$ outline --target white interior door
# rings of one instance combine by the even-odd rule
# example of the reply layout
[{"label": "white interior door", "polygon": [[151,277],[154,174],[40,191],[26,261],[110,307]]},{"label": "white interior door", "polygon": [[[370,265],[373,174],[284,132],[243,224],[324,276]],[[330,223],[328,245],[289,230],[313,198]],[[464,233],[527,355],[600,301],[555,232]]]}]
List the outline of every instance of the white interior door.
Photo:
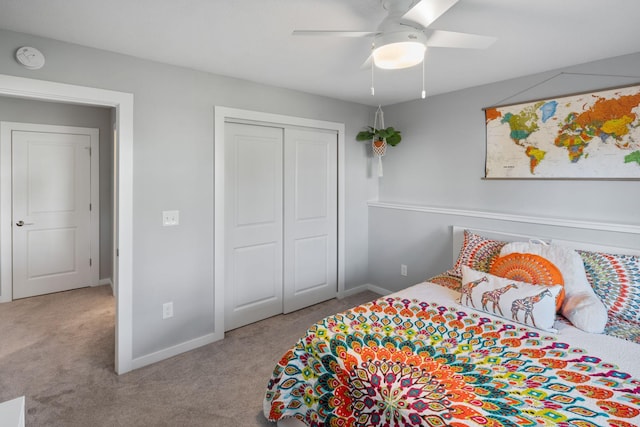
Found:
[{"label": "white interior door", "polygon": [[284,312],[288,313],[335,297],[337,293],[337,184],[337,135],[335,131],[296,129],[285,129],[284,223]]},{"label": "white interior door", "polygon": [[282,213],[283,193],[283,130],[278,128],[230,123],[225,123],[225,312],[225,329],[229,330],[282,313],[283,217]]},{"label": "white interior door", "polygon": [[91,284],[91,136],[84,134],[75,134],[23,131],[12,131],[12,153],[13,281],[13,299],[83,287]]}]

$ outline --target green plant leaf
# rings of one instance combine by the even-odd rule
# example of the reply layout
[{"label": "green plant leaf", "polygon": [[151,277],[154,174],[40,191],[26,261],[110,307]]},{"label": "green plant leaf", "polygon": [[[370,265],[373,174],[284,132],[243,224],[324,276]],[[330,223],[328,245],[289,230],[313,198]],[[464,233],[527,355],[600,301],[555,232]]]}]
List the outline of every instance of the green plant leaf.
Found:
[{"label": "green plant leaf", "polygon": [[359,141],[365,141],[373,139],[374,134],[372,132],[368,131],[360,131],[356,136],[356,140]]},{"label": "green plant leaf", "polygon": [[399,133],[395,133],[395,134],[389,136],[386,140],[389,145],[394,146],[401,142],[401,136]]},{"label": "green plant leaf", "polygon": [[356,136],[356,140],[361,141],[374,140],[378,140],[385,139],[389,145],[394,146],[401,142],[401,132],[392,127],[388,127],[385,129],[377,129],[368,125],[366,130],[359,132]]}]

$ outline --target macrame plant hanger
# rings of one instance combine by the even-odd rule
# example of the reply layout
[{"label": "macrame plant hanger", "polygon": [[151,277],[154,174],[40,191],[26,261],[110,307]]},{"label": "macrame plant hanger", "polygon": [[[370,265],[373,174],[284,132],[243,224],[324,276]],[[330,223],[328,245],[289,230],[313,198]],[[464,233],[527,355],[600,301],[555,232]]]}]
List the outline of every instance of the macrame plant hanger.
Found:
[{"label": "macrame plant hanger", "polygon": [[[383,177],[383,173],[382,158],[386,153],[387,143],[385,138],[378,140],[374,137],[372,144],[373,151],[374,155],[378,157],[378,177]],[[375,114],[374,123],[374,129],[384,129],[384,118],[383,113],[380,104]]]}]

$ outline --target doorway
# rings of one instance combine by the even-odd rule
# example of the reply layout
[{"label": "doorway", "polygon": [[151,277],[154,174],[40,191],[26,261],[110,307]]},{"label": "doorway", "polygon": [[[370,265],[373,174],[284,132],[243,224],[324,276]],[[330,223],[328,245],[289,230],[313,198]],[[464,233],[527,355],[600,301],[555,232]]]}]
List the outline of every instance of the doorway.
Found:
[{"label": "doorway", "polygon": [[[114,212],[114,220],[117,225],[114,233],[117,244],[113,246],[114,274],[112,279],[116,295],[115,371],[120,375],[133,369],[132,344],[132,204],[133,146],[133,95],[128,93],[4,75],[0,75],[0,95],[29,99],[50,101],[80,105],[88,105],[113,107],[115,112],[116,141],[114,141],[114,191],[117,208]],[[12,250],[10,239],[0,239],[0,287],[10,280],[6,255]],[[0,200],[0,236],[11,235],[11,216],[10,201]],[[10,157],[8,153],[0,152],[0,198],[11,192],[11,178],[4,173],[7,168],[3,167]]]}]

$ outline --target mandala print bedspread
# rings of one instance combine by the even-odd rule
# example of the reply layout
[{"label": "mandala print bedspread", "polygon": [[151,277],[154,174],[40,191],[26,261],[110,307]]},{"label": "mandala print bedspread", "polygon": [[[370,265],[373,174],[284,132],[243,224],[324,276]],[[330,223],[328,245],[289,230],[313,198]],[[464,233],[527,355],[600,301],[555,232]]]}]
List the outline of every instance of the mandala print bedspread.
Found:
[{"label": "mandala print bedspread", "polygon": [[552,426],[603,426],[622,427],[640,425],[640,382],[611,364],[549,336],[509,323],[483,317],[481,313],[467,313],[455,308],[390,296],[325,319],[309,329],[306,334],[278,363],[269,382],[264,404],[265,415],[272,421],[293,416],[310,426]]}]

